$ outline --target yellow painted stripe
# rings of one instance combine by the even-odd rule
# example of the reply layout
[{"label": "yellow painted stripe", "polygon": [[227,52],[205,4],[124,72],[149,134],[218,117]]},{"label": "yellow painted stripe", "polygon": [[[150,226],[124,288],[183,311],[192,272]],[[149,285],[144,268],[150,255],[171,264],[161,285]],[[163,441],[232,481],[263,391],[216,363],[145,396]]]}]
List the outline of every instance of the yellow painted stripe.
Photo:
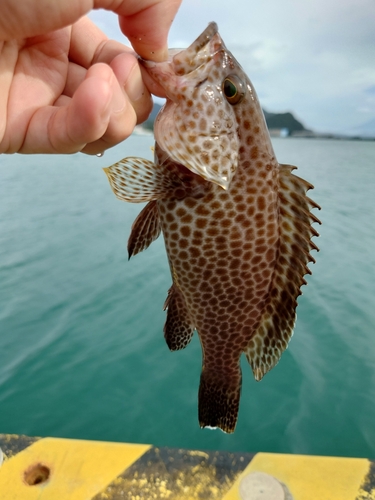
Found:
[{"label": "yellow painted stripe", "polygon": [[[98,493],[149,449],[150,445],[127,444],[61,439],[55,438],[46,438],[38,441],[3,463],[0,469],[0,500],[88,500]],[[29,485],[24,480],[25,471],[29,470],[40,464],[50,470],[50,475],[48,480],[39,484]]]},{"label": "yellow painted stripe", "polygon": [[[360,491],[360,486],[369,470],[370,462],[365,459],[291,455],[284,455],[264,453],[258,453],[237,479],[228,493],[224,496],[222,500],[242,500],[239,491],[239,485],[242,478],[251,472],[260,471],[271,475],[286,485],[295,500],[356,500]],[[364,498],[371,500],[372,496]]]}]

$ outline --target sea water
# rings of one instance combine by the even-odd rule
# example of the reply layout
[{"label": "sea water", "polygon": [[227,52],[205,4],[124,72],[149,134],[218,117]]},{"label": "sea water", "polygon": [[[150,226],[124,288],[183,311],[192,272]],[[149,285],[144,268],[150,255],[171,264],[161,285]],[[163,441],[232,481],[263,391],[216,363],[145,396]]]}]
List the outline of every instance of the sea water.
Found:
[{"label": "sea water", "polygon": [[238,425],[234,435],[199,428],[197,417],[197,397],[201,364],[201,351],[197,334],[186,350],[170,353],[165,343],[162,330],[165,317],[162,307],[171,281],[162,236],[148,250],[128,261],[126,247],[131,224],[143,205],[121,203],[114,197],[102,168],[126,156],[152,157],[152,137],[133,136],[100,158],[80,154],[68,156],[0,156],[0,432],[34,435],[147,443],[156,445],[191,448],[375,457],[375,142],[295,139],[274,139],[274,146],[279,161],[299,166],[297,174],[316,185],[310,196],[322,206],[320,236],[315,242],[322,251],[313,253],[317,260],[299,302],[295,333],[279,364],[259,383],[254,381],[249,365],[243,359],[243,386]]}]

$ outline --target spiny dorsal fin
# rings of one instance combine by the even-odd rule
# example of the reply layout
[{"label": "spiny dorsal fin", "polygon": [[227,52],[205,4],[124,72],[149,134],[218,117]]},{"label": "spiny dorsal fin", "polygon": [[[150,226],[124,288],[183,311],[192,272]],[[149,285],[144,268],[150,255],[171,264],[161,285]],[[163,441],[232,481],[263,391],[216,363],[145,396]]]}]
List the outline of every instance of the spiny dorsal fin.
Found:
[{"label": "spiny dorsal fin", "polygon": [[296,167],[280,164],[279,169],[279,193],[280,209],[279,216],[280,238],[278,254],[272,283],[259,326],[254,336],[250,341],[245,354],[252,368],[255,379],[259,380],[271,369],[277,364],[282,353],[286,348],[292,335],[296,317],[297,298],[301,294],[300,287],[306,283],[303,275],[311,273],[307,266],[310,261],[316,262],[309,253],[311,249],[319,250],[311,240],[311,236],[318,236],[318,232],[310,225],[314,222],[320,223],[319,219],[310,212],[311,208],[320,208],[316,203],[306,196],[306,192],[314,186],[291,173]]},{"label": "spiny dorsal fin", "polygon": [[153,200],[148,203],[139,214],[133,223],[128,241],[128,253],[129,259],[134,255],[148,248],[151,243],[157,239],[161,231],[161,227],[160,218],[157,205],[157,201]]}]

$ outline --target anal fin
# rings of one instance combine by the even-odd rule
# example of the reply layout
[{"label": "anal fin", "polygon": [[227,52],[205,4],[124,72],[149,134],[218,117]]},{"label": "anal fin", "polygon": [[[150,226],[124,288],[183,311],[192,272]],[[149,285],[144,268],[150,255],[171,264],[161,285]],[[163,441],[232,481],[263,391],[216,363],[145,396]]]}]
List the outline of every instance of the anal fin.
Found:
[{"label": "anal fin", "polygon": [[160,218],[157,205],[157,201],[155,200],[149,202],[139,214],[132,225],[131,232],[128,242],[128,251],[129,259],[134,255],[146,249],[151,243],[157,239],[161,231],[161,227]]},{"label": "anal fin", "polygon": [[317,246],[311,241],[311,237],[318,235],[317,231],[310,225],[315,222],[320,223],[319,219],[309,211],[313,208],[320,208],[316,203],[306,196],[306,192],[314,186],[291,173],[296,167],[288,165],[279,165],[280,188],[279,192],[280,210],[279,220],[280,240],[272,281],[269,292],[264,304],[262,316],[257,330],[250,340],[245,353],[256,380],[261,380],[264,375],[277,364],[282,353],[287,347],[293,332],[296,316],[297,298],[301,294],[300,287],[306,284],[304,274],[312,274],[307,265],[310,261],[315,262],[309,251],[313,249],[318,250]]},{"label": "anal fin", "polygon": [[164,305],[164,310],[167,310],[167,316],[164,328],[164,336],[168,346],[171,351],[179,350],[185,348],[191,340],[194,332],[194,326],[189,314],[183,295],[175,283],[169,290],[167,298]]},{"label": "anal fin", "polygon": [[224,372],[220,370],[215,370],[214,367],[203,367],[200,381],[199,394],[199,403],[198,407],[200,428],[218,428],[227,433],[233,433],[237,422],[240,398],[242,379],[241,369],[238,362],[237,370],[233,370]]}]

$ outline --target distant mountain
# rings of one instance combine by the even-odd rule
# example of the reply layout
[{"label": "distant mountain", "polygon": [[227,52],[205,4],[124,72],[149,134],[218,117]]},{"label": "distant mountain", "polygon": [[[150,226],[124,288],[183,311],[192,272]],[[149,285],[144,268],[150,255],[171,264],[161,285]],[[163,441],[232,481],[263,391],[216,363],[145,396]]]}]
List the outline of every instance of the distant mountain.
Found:
[{"label": "distant mountain", "polygon": [[[301,122],[300,122],[294,117],[292,113],[288,112],[284,113],[273,113],[263,110],[268,128],[271,129],[278,129],[276,130],[287,129],[287,135],[292,135],[297,132],[307,131]],[[156,116],[160,110],[162,106],[158,103],[154,103],[154,106],[149,118],[142,126],[152,130]]]},{"label": "distant mountain", "polygon": [[269,129],[288,129],[288,135],[292,135],[297,132],[307,131],[301,122],[300,122],[294,117],[292,113],[288,112],[284,113],[273,113],[263,110],[267,125]]}]

